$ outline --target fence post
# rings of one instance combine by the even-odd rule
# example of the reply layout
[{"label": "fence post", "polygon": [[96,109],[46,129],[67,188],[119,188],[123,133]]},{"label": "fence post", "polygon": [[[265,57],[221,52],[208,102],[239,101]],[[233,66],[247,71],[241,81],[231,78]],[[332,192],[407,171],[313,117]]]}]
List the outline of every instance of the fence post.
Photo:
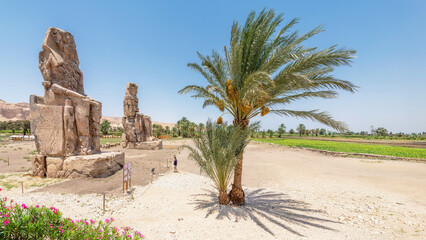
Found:
[{"label": "fence post", "polygon": [[103,212],[105,212],[105,193],[103,193]]}]

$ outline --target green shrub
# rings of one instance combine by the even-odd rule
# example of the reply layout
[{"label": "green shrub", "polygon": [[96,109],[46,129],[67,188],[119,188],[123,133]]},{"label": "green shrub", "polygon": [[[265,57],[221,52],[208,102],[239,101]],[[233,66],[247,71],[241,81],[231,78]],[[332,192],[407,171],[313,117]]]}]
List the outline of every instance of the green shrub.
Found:
[{"label": "green shrub", "polygon": [[44,206],[27,206],[24,204],[19,205],[12,200],[8,200],[7,197],[0,198],[0,239],[89,239],[143,239],[143,234],[133,230],[129,227],[122,228],[112,227],[111,222],[115,220],[113,218],[97,222],[93,220],[81,220],[75,221],[69,218],[63,218],[61,212],[57,209],[53,207],[49,208]]}]

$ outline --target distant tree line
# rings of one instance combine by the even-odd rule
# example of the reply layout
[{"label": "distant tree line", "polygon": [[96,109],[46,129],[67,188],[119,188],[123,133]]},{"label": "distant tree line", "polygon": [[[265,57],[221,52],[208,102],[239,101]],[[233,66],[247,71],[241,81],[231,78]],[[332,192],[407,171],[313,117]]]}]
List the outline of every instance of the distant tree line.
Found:
[{"label": "distant tree line", "polygon": [[[391,139],[395,138],[402,139],[426,139],[426,132],[418,133],[402,133],[404,132],[395,133],[389,132],[386,128],[382,127],[374,128],[372,125],[370,131],[365,131],[355,132],[351,131],[339,132],[331,131],[321,128],[309,129],[303,124],[298,124],[296,128],[288,130],[285,124],[280,124],[276,130],[268,129],[261,130],[258,122],[255,122],[251,128],[250,138],[282,138],[286,136],[292,136],[325,137],[344,137],[377,138],[386,138]],[[190,121],[187,117],[183,117],[179,120],[178,120],[174,127],[165,126],[158,124],[153,124],[153,135],[158,138],[159,137],[190,138],[203,135],[206,131],[204,123],[197,123]],[[105,135],[111,134],[120,135],[125,131],[122,127],[114,127],[106,120],[101,123],[100,129],[101,133]],[[3,130],[7,129],[12,130],[23,130],[21,121],[14,122],[0,122],[0,129]],[[29,129],[29,121],[26,121],[27,129]]]},{"label": "distant tree line", "polygon": [[104,135],[110,135],[110,134],[114,135],[121,136],[121,135],[124,131],[125,130],[121,127],[116,126],[112,126],[110,122],[108,120],[104,120],[100,125],[100,132]]},{"label": "distant tree line", "polygon": [[30,134],[30,121],[26,120],[19,120],[15,121],[0,121],[0,131],[5,132],[10,132],[14,134],[17,133],[22,133],[25,135]]},{"label": "distant tree line", "polygon": [[380,127],[376,128],[372,127],[370,132],[366,131],[355,132],[351,131],[340,132],[330,131],[323,128],[319,128],[311,129],[307,128],[304,124],[297,125],[296,129],[290,129],[287,133],[285,124],[281,124],[277,130],[267,129],[269,130],[262,130],[258,129],[254,132],[250,133],[252,138],[265,138],[267,137],[272,138],[274,137],[281,138],[285,136],[296,136],[303,137],[301,136],[320,137],[346,137],[348,138],[353,137],[379,139],[391,139],[395,138],[402,139],[419,139],[421,140],[426,139],[426,132],[416,133],[406,133],[400,132],[396,133],[390,132],[384,127]]},{"label": "distant tree line", "polygon": [[159,137],[162,135],[167,135],[176,138],[176,137],[189,138],[200,136],[205,132],[205,124],[203,123],[196,124],[196,123],[189,120],[185,117],[182,117],[176,124],[172,129],[168,126],[164,127],[161,125],[157,124],[153,124],[153,134],[155,137]]}]

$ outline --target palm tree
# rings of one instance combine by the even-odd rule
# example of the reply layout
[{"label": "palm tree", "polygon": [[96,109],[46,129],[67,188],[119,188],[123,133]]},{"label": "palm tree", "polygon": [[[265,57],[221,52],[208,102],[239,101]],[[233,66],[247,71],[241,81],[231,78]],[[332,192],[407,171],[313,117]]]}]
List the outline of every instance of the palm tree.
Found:
[{"label": "palm tree", "polygon": [[[224,54],[223,58],[217,51],[212,51],[211,55],[204,56],[198,53],[202,64],[188,63],[189,67],[199,72],[208,82],[207,86],[189,85],[179,91],[181,94],[194,93],[193,97],[205,99],[203,106],[216,105],[220,111],[231,114],[233,118],[233,124],[245,128],[249,125],[249,120],[258,115],[265,116],[270,112],[285,116],[298,117],[314,120],[339,130],[345,130],[344,123],[335,120],[327,113],[316,110],[306,111],[291,110],[283,107],[294,101],[309,98],[333,98],[337,96],[336,88],[352,92],[358,88],[350,82],[335,78],[331,74],[337,66],[349,65],[356,51],[339,48],[335,46],[324,49],[306,47],[302,45],[304,41],[323,31],[321,25],[300,36],[297,31],[289,31],[299,21],[295,18],[281,28],[278,28],[283,21],[282,13],[276,17],[275,10],[264,10],[256,17],[254,10],[250,13],[243,27],[235,20],[231,30],[230,47],[224,47]],[[231,199],[235,205],[243,205],[245,201],[241,184],[243,157],[241,153],[240,160],[236,165],[231,193]],[[218,122],[223,121],[220,116]]]},{"label": "palm tree", "polygon": [[320,130],[321,129],[317,128],[315,130],[315,136],[318,136],[320,132]]},{"label": "palm tree", "polygon": [[283,133],[284,135],[286,127],[285,124],[281,124],[279,127],[277,133],[278,131],[278,137],[281,138],[282,136]]},{"label": "palm tree", "polygon": [[188,128],[189,133],[189,137],[193,138],[196,134],[195,134],[196,132],[197,124],[193,122],[190,122]]},{"label": "palm tree", "polygon": [[300,138],[302,134],[305,133],[306,129],[305,125],[303,124],[299,124],[296,129],[299,133]]},{"label": "palm tree", "polygon": [[197,129],[199,137],[200,136],[201,136],[205,129],[205,127],[204,123],[199,123]]},{"label": "palm tree", "polygon": [[100,132],[101,130],[102,134],[107,135],[109,132],[111,128],[111,125],[109,121],[108,120],[104,120],[101,124],[100,127]]},{"label": "palm tree", "polygon": [[177,127],[173,127],[172,130],[172,136],[174,137],[178,137],[178,131]]},{"label": "palm tree", "polygon": [[251,123],[249,127],[250,131],[251,138],[254,138],[255,136],[255,134],[257,138],[257,134],[256,133],[259,131],[260,127],[260,122],[258,121]]},{"label": "palm tree", "polygon": [[274,131],[270,129],[268,129],[267,132],[268,133],[270,138],[272,138],[273,137]]},{"label": "palm tree", "polygon": [[163,134],[164,130],[162,125],[157,124],[153,124],[153,135],[158,138],[159,136]]},{"label": "palm tree", "polygon": [[177,126],[182,135],[183,138],[188,137],[189,137],[189,128],[190,122],[186,117],[182,117],[182,119],[177,122]]},{"label": "palm tree", "polygon": [[238,160],[237,156],[242,153],[245,147],[248,143],[249,129],[242,130],[237,126],[227,126],[227,124],[214,124],[209,120],[206,125],[206,134],[199,137],[194,137],[195,148],[187,145],[183,147],[190,150],[189,157],[197,162],[201,171],[207,174],[213,181],[216,187],[219,192],[218,197],[219,204],[223,205],[227,205],[230,201],[227,189],[230,184],[235,165],[237,164]]}]

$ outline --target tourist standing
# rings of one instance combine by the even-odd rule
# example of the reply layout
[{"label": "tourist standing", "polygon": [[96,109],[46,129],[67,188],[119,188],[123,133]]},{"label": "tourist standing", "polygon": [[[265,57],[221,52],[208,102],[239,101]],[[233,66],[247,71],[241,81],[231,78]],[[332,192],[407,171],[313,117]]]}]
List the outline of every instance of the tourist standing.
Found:
[{"label": "tourist standing", "polygon": [[175,154],[174,159],[174,164],[173,162],[174,166],[174,172],[178,172],[177,167],[177,159]]}]

